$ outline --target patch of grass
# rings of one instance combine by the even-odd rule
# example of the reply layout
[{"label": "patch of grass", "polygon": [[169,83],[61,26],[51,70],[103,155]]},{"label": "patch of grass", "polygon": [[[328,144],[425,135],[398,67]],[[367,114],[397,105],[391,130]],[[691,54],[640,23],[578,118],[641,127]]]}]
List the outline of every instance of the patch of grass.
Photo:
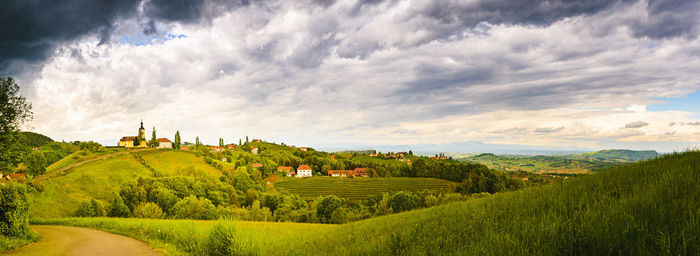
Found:
[{"label": "patch of grass", "polygon": [[454,183],[446,180],[430,178],[411,178],[405,177],[383,178],[352,178],[330,177],[312,177],[310,178],[287,178],[281,181],[274,183],[276,189],[299,195],[304,199],[311,200],[319,196],[334,195],[351,200],[361,200],[369,196],[392,191],[416,191],[427,190],[447,192],[454,192]]},{"label": "patch of grass", "polygon": [[184,170],[190,167],[194,168],[198,172],[211,176],[221,176],[221,171],[214,167],[206,163],[203,157],[197,157],[194,153],[175,150],[159,150],[157,151],[146,152],[142,153],[143,158],[158,172],[170,176],[179,175],[177,170]]},{"label": "patch of grass", "polygon": [[0,235],[0,252],[13,249],[39,240],[39,236],[35,234],[29,237],[17,238],[11,237],[7,237]]},{"label": "patch of grass", "polygon": [[[233,255],[228,253],[237,253],[241,255],[284,255],[301,253],[293,244],[307,244],[340,227],[336,225],[263,222],[233,221],[162,220],[131,219],[115,218],[65,218],[63,219],[38,219],[32,220],[33,224],[78,226],[92,228],[132,237],[145,242],[167,255]],[[226,253],[221,253],[223,248]]]}]

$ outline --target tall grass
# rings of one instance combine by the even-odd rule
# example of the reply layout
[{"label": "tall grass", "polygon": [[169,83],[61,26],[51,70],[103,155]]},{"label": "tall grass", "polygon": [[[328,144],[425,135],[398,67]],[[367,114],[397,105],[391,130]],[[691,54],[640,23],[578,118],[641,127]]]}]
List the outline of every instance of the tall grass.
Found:
[{"label": "tall grass", "polygon": [[42,221],[37,223],[88,226],[128,235],[141,239],[158,248],[166,248],[167,254],[212,255],[467,255],[696,255],[700,254],[700,157],[700,151],[668,155],[654,160],[605,170],[598,173],[573,179],[564,183],[529,188],[524,190],[497,194],[492,196],[371,219],[338,226],[288,223],[227,222],[209,222],[166,220],[107,219],[61,219]]}]

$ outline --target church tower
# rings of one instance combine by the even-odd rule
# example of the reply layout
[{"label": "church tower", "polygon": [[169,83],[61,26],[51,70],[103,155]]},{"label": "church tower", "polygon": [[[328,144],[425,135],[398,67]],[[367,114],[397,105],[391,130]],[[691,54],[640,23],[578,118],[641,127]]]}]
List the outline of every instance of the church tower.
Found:
[{"label": "church tower", "polygon": [[140,145],[137,146],[141,147],[147,147],[147,144],[145,134],[145,129],[143,125],[143,121],[141,119],[141,125],[139,129],[139,139]]}]

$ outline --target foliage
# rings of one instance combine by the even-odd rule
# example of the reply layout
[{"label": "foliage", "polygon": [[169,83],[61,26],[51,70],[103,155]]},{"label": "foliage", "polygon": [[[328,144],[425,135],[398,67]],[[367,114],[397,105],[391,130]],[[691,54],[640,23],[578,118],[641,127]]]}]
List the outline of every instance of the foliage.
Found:
[{"label": "foliage", "polygon": [[30,174],[35,175],[37,175],[45,173],[45,171],[47,164],[47,160],[43,152],[39,151],[32,151],[30,154],[25,157],[24,161],[23,161],[27,168]]},{"label": "foliage", "polygon": [[215,206],[211,202],[211,201],[205,198],[199,198],[193,195],[184,198],[177,203],[173,207],[174,217],[182,219],[215,219]]},{"label": "foliage", "polygon": [[31,188],[14,182],[10,182],[0,187],[0,235],[10,237],[29,237],[32,233],[28,226],[29,213],[30,199]]},{"label": "foliage", "polygon": [[151,140],[149,142],[149,146],[153,148],[155,148],[159,147],[159,142],[156,135],[156,131],[155,127],[153,127],[152,136]]},{"label": "foliage", "polygon": [[321,223],[330,223],[331,219],[331,215],[338,209],[342,206],[342,200],[334,195],[329,195],[331,196],[322,197],[318,206],[317,210],[317,214],[320,219]]},{"label": "foliage", "polygon": [[12,168],[21,158],[22,154],[22,150],[17,143],[19,136],[22,136],[18,132],[21,126],[32,119],[31,104],[27,101],[25,97],[18,94],[19,90],[19,86],[12,77],[0,77],[0,114],[0,142],[0,170],[7,170]]},{"label": "foliage", "polygon": [[105,152],[106,149],[100,144],[96,142],[90,141],[88,142],[80,142],[79,145],[80,150],[93,153],[98,152]]},{"label": "foliage", "polygon": [[181,139],[180,134],[178,129],[174,137],[174,141],[173,146],[175,149],[180,149],[181,147]]},{"label": "foliage", "polygon": [[122,198],[118,193],[115,193],[112,199],[111,204],[111,208],[109,212],[108,216],[113,217],[125,217],[125,218],[130,216],[130,209],[127,207]]},{"label": "foliage", "polygon": [[100,202],[94,199],[90,200],[85,200],[81,202],[75,215],[78,217],[102,217],[107,216],[106,212],[104,208]]},{"label": "foliage", "polygon": [[144,203],[142,203],[134,209],[133,216],[139,218],[160,219],[164,217],[165,215],[162,210],[161,207],[154,203],[148,202]]},{"label": "foliage", "polygon": [[427,190],[439,193],[454,192],[455,183],[441,179],[427,178],[411,178],[403,177],[381,178],[357,178],[353,179],[330,177],[313,177],[304,179],[290,178],[274,183],[275,188],[278,190],[300,195],[303,199],[312,200],[319,196],[335,195],[348,200],[361,200],[373,195],[381,195],[382,193],[394,191],[418,191]]},{"label": "foliage", "polygon": [[395,213],[406,211],[414,209],[418,206],[418,198],[412,194],[402,191],[401,191],[394,194],[390,199],[389,203],[391,207]]}]

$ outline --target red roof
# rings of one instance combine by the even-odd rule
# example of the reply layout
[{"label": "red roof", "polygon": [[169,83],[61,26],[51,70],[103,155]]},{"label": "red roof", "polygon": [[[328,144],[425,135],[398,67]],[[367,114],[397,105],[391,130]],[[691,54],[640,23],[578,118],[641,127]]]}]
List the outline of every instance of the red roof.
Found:
[{"label": "red roof", "polygon": [[227,145],[228,148],[232,148],[237,146],[236,145]]},{"label": "red roof", "polygon": [[165,138],[158,138],[158,142],[171,142],[169,139]]},{"label": "red roof", "polygon": [[366,170],[366,168],[355,168],[354,171],[356,172],[360,171],[361,172],[365,172]]},{"label": "red roof", "polygon": [[120,138],[120,142],[127,141],[132,141],[136,139],[136,136],[124,136],[121,140]]},{"label": "red roof", "polygon": [[331,155],[333,156],[330,156],[331,159],[335,159],[335,156]]},{"label": "red roof", "polygon": [[296,169],[299,170],[312,170],[312,168],[310,166],[306,165],[301,165]]},{"label": "red roof", "polygon": [[292,167],[290,166],[279,166],[278,169],[278,171],[288,171],[292,170]]},{"label": "red roof", "polygon": [[260,167],[263,165],[259,163],[254,163],[253,162],[252,167]]},{"label": "red roof", "polygon": [[189,150],[189,148],[187,147],[181,147],[180,150]]}]

